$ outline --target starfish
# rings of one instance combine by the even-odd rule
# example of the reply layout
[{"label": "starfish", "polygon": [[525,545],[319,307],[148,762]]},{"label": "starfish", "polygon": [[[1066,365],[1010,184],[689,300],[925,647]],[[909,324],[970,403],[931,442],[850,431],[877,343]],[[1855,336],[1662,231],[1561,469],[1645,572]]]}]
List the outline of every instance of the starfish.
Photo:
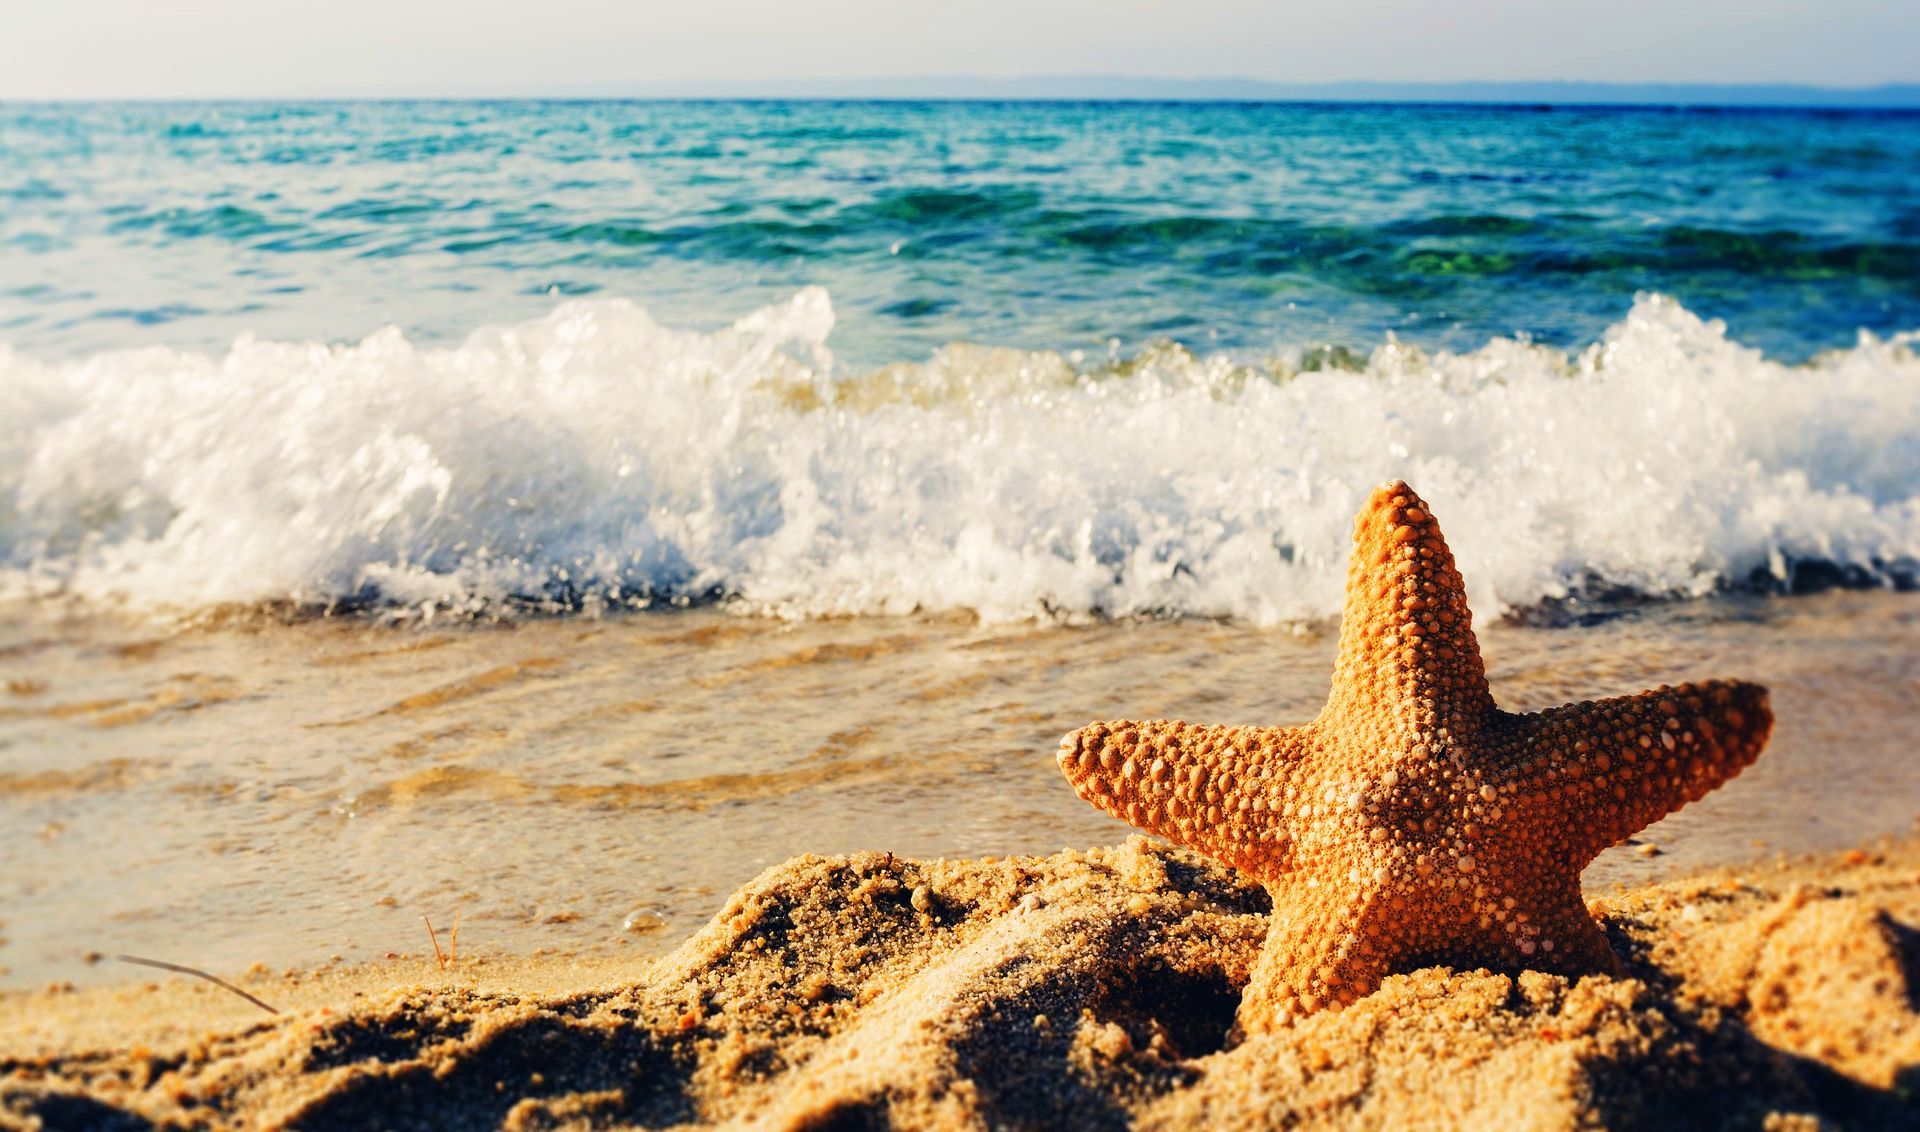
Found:
[{"label": "starfish", "polygon": [[1262,881],[1273,899],[1270,929],[1237,1013],[1239,1036],[1280,1028],[1307,1013],[1352,1002],[1374,990],[1386,975],[1434,965],[1564,974],[1619,973],[1619,961],[1582,901],[1578,875],[1598,853],[1729,780],[1758,756],[1772,728],[1767,691],[1751,683],[1710,680],[1520,715],[1499,711],[1490,694],[1460,574],[1428,506],[1402,481],[1377,489],[1357,518],[1340,642],[1329,699],[1315,720],[1296,727],[1205,726],[1176,721],[1095,723],[1066,735],[1057,756],[1061,770],[1084,800],[1138,827],[1209,855]]}]

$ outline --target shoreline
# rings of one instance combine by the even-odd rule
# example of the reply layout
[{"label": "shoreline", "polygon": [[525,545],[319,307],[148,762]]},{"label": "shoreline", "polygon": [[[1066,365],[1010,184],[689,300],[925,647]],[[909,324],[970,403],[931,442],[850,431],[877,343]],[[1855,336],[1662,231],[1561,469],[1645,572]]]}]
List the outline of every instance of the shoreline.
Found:
[{"label": "shoreline", "polygon": [[282,1009],[277,1018],[197,979],[148,977],[90,989],[0,992],[0,1128],[124,1117],[131,1125],[310,1126],[359,1120],[545,1127],[760,1122],[769,1127],[971,1126],[1019,1116],[1031,1124],[1255,1126],[1285,1121],[1311,1127],[1419,1119],[1534,1127],[1747,1116],[1783,1127],[1820,1127],[1819,1120],[1920,1122],[1914,1094],[1920,1047],[1920,838],[1909,837],[1837,853],[1711,870],[1681,879],[1587,898],[1628,968],[1624,979],[1426,970],[1396,976],[1359,1003],[1223,1049],[1241,983],[1265,933],[1265,893],[1203,857],[1134,838],[1119,846],[1049,856],[920,862],[881,853],[792,858],[739,889],[709,923],[661,959],[471,956],[439,971],[431,955],[279,973],[255,968],[234,981]]},{"label": "shoreline", "polygon": [[[779,623],[699,610],[667,617],[391,630],[337,622],[167,633],[133,622],[58,619],[14,608],[0,653],[0,775],[6,813],[23,834],[0,847],[0,986],[90,985],[126,974],[81,960],[86,951],[147,956],[228,972],[265,960],[277,970],[426,950],[422,912],[444,929],[461,913],[461,946],[522,955],[547,947],[632,958],[657,956],[704,923],[729,891],[801,849],[831,855],[877,849],[922,859],[1045,853],[1124,838],[1124,825],[1084,804],[1061,779],[1052,754],[1061,734],[1095,719],[1182,717],[1231,724],[1288,724],[1310,719],[1326,701],[1333,636],[1179,621],[1044,629],[925,618]],[[1901,594],[1839,593],[1799,599],[1664,607],[1572,631],[1492,624],[1479,633],[1496,701],[1516,713],[1718,673],[1771,687],[1781,720],[1767,755],[1732,784],[1648,829],[1643,842],[1604,852],[1585,875],[1592,893],[1773,853],[1806,854],[1911,831],[1920,775],[1905,738],[1920,703],[1920,604]]]}]

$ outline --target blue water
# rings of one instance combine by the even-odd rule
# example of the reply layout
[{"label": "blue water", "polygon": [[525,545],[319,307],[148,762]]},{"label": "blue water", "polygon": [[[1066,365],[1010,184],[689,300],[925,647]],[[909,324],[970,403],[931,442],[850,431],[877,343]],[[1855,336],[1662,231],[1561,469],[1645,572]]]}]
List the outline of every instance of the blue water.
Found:
[{"label": "blue water", "polygon": [[967,609],[986,617],[1186,614],[1287,622],[1337,612],[1352,512],[1373,482],[1403,476],[1437,508],[1483,614],[1594,594],[1696,595],[1730,587],[1805,588],[1809,579],[1909,585],[1920,567],[1920,115],[1399,106],[695,103],[0,105],[0,596],[53,594],[164,609],[255,603],[477,613],[727,601],[792,617]]},{"label": "blue water", "polygon": [[948,341],[1131,354],[1156,339],[1255,355],[1335,345],[1365,352],[1391,334],[1416,345],[1469,350],[1506,334],[1576,349],[1597,339],[1642,290],[1661,292],[1785,361],[1853,342],[1856,331],[1920,327],[1920,115],[1393,106],[900,103],[522,103],[0,105],[0,340],[45,357],[148,342],[217,350],[242,333],[277,339],[355,340],[388,323],[423,341],[457,340],[480,325],[536,318],[563,295],[634,298],[667,324],[708,329],[811,284],[828,288],[839,316],[833,348],[848,365],[922,360]]}]

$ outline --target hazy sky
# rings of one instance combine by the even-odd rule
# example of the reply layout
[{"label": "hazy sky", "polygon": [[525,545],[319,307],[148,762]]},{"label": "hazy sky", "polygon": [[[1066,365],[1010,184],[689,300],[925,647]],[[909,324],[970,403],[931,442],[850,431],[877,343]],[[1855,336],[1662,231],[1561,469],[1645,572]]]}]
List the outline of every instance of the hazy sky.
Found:
[{"label": "hazy sky", "polygon": [[1320,80],[1596,79],[1620,81],[1773,82],[1857,85],[1920,80],[1920,1],[1890,0],[1185,0],[1175,3],[1140,0],[677,0],[23,0],[0,0],[0,98],[38,97],[562,94],[674,81],[976,74],[994,76],[1097,74]]}]

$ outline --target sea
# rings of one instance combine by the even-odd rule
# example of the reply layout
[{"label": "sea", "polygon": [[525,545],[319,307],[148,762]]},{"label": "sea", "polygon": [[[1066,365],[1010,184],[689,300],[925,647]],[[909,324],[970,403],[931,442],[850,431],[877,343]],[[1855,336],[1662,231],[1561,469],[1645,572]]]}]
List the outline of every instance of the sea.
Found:
[{"label": "sea", "polygon": [[448,102],[0,104],[0,986],[128,977],[87,958],[126,952],[219,969],[358,961],[422,950],[421,916],[461,921],[465,948],[659,953],[761,869],[803,851],[980,857],[1113,843],[1127,831],[1074,798],[1051,765],[1057,735],[1098,717],[1279,724],[1310,718],[1326,691],[1353,513],[1374,483],[1404,477],[1432,504],[1466,578],[1497,699],[1518,711],[1709,675],[1763,680],[1780,717],[1772,748],[1744,777],[1594,864],[1589,892],[1693,868],[1913,834],[1920,790],[1920,113],[1829,110],[1218,103]]}]

